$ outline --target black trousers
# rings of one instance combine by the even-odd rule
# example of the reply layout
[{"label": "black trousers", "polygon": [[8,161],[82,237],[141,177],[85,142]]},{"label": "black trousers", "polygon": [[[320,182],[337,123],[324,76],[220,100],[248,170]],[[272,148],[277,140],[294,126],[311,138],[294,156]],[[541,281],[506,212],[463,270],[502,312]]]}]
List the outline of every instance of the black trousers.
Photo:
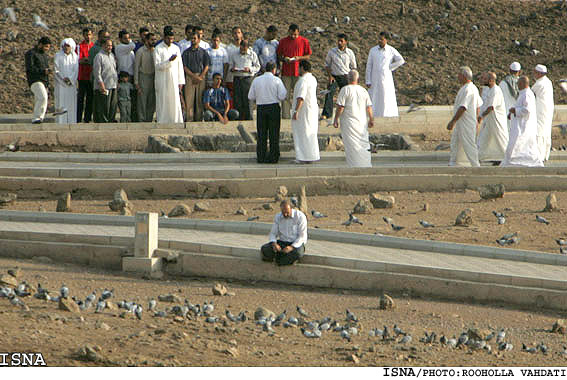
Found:
[{"label": "black trousers", "polygon": [[115,122],[115,118],[117,109],[117,93],[116,89],[108,90],[108,95],[104,95],[101,91],[97,90],[94,91],[94,123],[104,123]]},{"label": "black trousers", "polygon": [[329,93],[326,94],[325,99],[322,115],[328,118],[331,118],[333,114],[334,101],[334,96],[337,89],[341,89],[348,84],[348,80],[347,75],[343,75],[337,76],[333,75],[335,81],[328,86]]},{"label": "black trousers", "polygon": [[[266,243],[261,248],[262,260],[265,261],[271,262],[275,260],[276,264],[281,266],[284,265],[292,265],[296,261],[300,259],[304,254],[305,250],[305,246],[301,245],[299,248],[295,248],[290,252],[286,254],[279,252],[274,251],[272,243]],[[282,249],[292,244],[292,242],[286,242],[278,240],[277,243]]]},{"label": "black trousers", "polygon": [[79,80],[78,83],[77,115],[77,123],[83,122],[83,121],[87,123],[91,121],[93,112],[93,86],[91,80]]},{"label": "black trousers", "polygon": [[[280,156],[279,144],[281,115],[281,109],[278,103],[266,105],[257,105],[257,163],[277,163]],[[269,155],[267,152],[267,141],[269,137]]]},{"label": "black trousers", "polygon": [[240,116],[240,120],[252,120],[250,112],[249,102],[248,95],[251,85],[253,77],[234,77],[234,108],[239,111]]}]

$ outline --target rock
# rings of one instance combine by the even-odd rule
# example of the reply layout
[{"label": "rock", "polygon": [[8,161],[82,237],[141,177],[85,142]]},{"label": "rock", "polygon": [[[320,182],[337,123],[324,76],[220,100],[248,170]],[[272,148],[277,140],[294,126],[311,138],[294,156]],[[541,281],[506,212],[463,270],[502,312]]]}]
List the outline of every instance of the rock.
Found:
[{"label": "rock", "polygon": [[493,333],[491,330],[487,329],[469,328],[467,335],[468,335],[470,339],[481,340],[486,340],[487,337]]},{"label": "rock", "polygon": [[245,12],[248,14],[256,14],[258,11],[258,7],[255,5],[253,4],[249,6],[245,9]]},{"label": "rock", "polygon": [[490,199],[503,198],[505,190],[505,188],[503,184],[487,184],[489,185],[484,185],[479,187],[478,190],[479,194],[482,199]]},{"label": "rock", "polygon": [[104,360],[100,354],[92,346],[88,345],[87,345],[80,348],[77,353],[77,356],[80,360],[92,362],[103,362]]},{"label": "rock", "polygon": [[181,136],[177,135],[169,135],[167,138],[167,143],[173,147],[176,148],[180,149],[182,151],[191,151],[195,150],[195,149],[192,143],[192,136],[188,135]]},{"label": "rock", "polygon": [[203,202],[197,202],[194,206],[194,211],[201,212],[208,211],[210,210],[210,206],[207,202],[201,201]]},{"label": "rock", "polygon": [[127,194],[121,187],[120,189],[116,190],[113,195],[113,199],[109,204],[109,208],[113,211],[120,211],[125,207],[129,207],[127,208],[133,209],[133,205],[129,202]]},{"label": "rock", "polygon": [[229,347],[223,351],[223,353],[227,354],[233,357],[238,357],[239,353],[237,349],[238,348],[233,347]]},{"label": "rock", "polygon": [[374,209],[375,208],[393,208],[395,204],[395,198],[392,196],[383,196],[377,193],[373,193],[369,195],[369,199]]},{"label": "rock", "polygon": [[358,214],[370,214],[373,208],[372,204],[368,201],[364,199],[360,199],[357,204],[354,206],[353,213]]},{"label": "rock", "polygon": [[44,264],[48,264],[53,263],[53,260],[51,258],[44,256],[33,256],[32,258],[32,262],[33,261]]},{"label": "rock", "polygon": [[273,207],[271,203],[265,203],[262,205],[263,209],[268,210],[273,210]]},{"label": "rock", "polygon": [[164,137],[160,136],[156,136],[150,135],[148,138],[148,144],[143,152],[148,153],[178,153],[182,151],[179,148],[173,147],[167,143]]},{"label": "rock", "polygon": [[275,199],[276,202],[280,202],[284,200],[288,194],[288,190],[287,187],[282,185],[283,186],[279,186],[276,190]]},{"label": "rock", "polygon": [[473,221],[472,216],[473,209],[468,208],[460,212],[456,219],[455,224],[455,225],[460,226],[468,226],[472,225]]},{"label": "rock", "polygon": [[74,313],[79,314],[81,311],[79,307],[76,302],[75,303],[72,299],[66,298],[60,298],[59,301],[59,306],[58,304],[59,310],[61,310],[66,311]]},{"label": "rock", "polygon": [[252,136],[248,133],[242,124],[237,125],[237,129],[241,137],[244,141],[245,143],[249,144],[253,144],[256,142],[255,141]]},{"label": "rock", "polygon": [[180,297],[174,294],[168,294],[164,295],[160,295],[158,296],[158,300],[162,302],[178,303],[182,303],[182,301]]},{"label": "rock", "polygon": [[111,301],[106,301],[106,309],[113,311],[119,310],[119,309],[118,305]]},{"label": "rock", "polygon": [[557,199],[554,193],[550,193],[546,198],[546,205],[543,211],[547,212],[556,211],[559,209]]},{"label": "rock", "polygon": [[182,203],[176,206],[168,213],[168,217],[174,217],[187,216],[191,214],[191,210],[187,205]]},{"label": "rock", "polygon": [[98,329],[102,329],[106,331],[108,331],[112,328],[109,325],[104,322],[100,321],[97,321],[95,324],[95,328]]},{"label": "rock", "polygon": [[70,212],[71,210],[71,194],[69,193],[65,193],[58,199],[56,208],[56,212]]},{"label": "rock", "polygon": [[325,139],[324,140],[324,146],[322,150],[329,151],[340,151],[344,150],[344,144],[340,136],[330,136]]},{"label": "rock", "polygon": [[258,307],[255,312],[254,314],[254,318],[255,320],[259,320],[261,317],[265,317],[267,319],[271,317],[276,317],[275,313],[263,307]]},{"label": "rock", "polygon": [[298,209],[304,213],[306,215],[308,215],[308,206],[307,202],[306,189],[305,185],[302,185],[300,189],[300,194],[298,200]]},{"label": "rock", "polygon": [[393,309],[395,306],[395,304],[393,300],[390,296],[386,294],[382,294],[379,298],[379,308],[382,310],[386,310]]},{"label": "rock", "polygon": [[7,286],[17,287],[18,286],[18,282],[16,278],[14,276],[7,274],[5,274],[0,276],[0,285]]},{"label": "rock", "polygon": [[131,203],[127,201],[128,205],[126,205],[120,209],[120,214],[126,216],[131,216],[133,215],[133,211],[131,207]]},{"label": "rock", "polygon": [[560,319],[556,320],[552,327],[551,332],[555,333],[564,334],[566,333],[566,329],[565,320],[563,319]]},{"label": "rock", "polygon": [[361,361],[360,360],[357,355],[353,354],[352,353],[349,357],[349,360],[355,363],[356,364],[357,364]]},{"label": "rock", "polygon": [[213,286],[212,291],[213,295],[215,295],[224,296],[226,293],[227,295],[228,290],[225,286],[219,283],[217,283]]},{"label": "rock", "polygon": [[15,202],[17,198],[17,194],[13,193],[0,193],[0,206],[3,206]]},{"label": "rock", "polygon": [[9,275],[17,279],[18,278],[19,278],[21,274],[21,269],[19,267],[15,267],[17,268],[9,269],[7,272]]},{"label": "rock", "polygon": [[247,215],[247,210],[242,207],[244,206],[241,206],[236,210],[235,214],[238,215],[243,215],[243,216]]},{"label": "rock", "polygon": [[80,14],[78,17],[79,24],[89,24],[91,22],[88,16],[87,16]]},{"label": "rock", "polygon": [[436,146],[434,150],[437,151],[445,150],[449,150],[450,148],[450,144],[448,143],[440,143],[440,144]]}]

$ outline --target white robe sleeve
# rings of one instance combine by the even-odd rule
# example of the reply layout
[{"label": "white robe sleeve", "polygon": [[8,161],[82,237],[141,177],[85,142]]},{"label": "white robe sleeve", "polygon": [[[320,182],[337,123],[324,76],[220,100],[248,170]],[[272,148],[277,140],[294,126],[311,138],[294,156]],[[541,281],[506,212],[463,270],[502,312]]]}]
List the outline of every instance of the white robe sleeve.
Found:
[{"label": "white robe sleeve", "polygon": [[299,83],[300,83],[297,89],[297,91],[294,91],[294,95],[296,99],[299,98],[303,99],[304,101],[307,99],[308,89],[308,85],[306,80],[301,80],[301,77]]},{"label": "white robe sleeve", "polygon": [[78,59],[78,55],[74,53],[70,53],[74,55],[74,57],[72,65],[72,72],[70,78],[71,81],[73,86],[76,86],[78,82],[79,63]]},{"label": "white robe sleeve", "polygon": [[[162,56],[161,51],[157,49],[155,49],[152,53],[156,70],[163,71],[165,71],[171,68],[171,60],[170,62],[168,57],[168,59],[164,59]],[[177,59],[180,59],[180,57],[177,57]]]},{"label": "white robe sleeve", "polygon": [[365,80],[367,85],[367,86],[371,86],[372,80],[372,70],[374,58],[373,50],[371,49],[369,52],[366,68]]},{"label": "white robe sleeve", "polygon": [[392,71],[396,70],[398,68],[404,64],[405,64],[405,60],[395,48],[392,48],[392,51],[393,55],[392,60],[388,68]]},{"label": "white robe sleeve", "polygon": [[54,75],[57,83],[63,83],[63,76],[61,75],[62,65],[62,58],[60,54],[56,53],[54,60]]},{"label": "white robe sleeve", "polygon": [[178,56],[176,60],[173,62],[177,62],[177,68],[178,80],[177,84],[180,85],[185,85],[186,81],[185,80],[185,76],[183,64],[181,59],[180,56],[181,55],[179,49],[177,52]]}]

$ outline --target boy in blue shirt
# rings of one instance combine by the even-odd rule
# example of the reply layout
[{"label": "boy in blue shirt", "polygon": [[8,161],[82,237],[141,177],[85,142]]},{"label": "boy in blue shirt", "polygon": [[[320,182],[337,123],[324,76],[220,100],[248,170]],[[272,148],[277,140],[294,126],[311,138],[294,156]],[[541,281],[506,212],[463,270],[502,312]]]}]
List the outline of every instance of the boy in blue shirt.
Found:
[{"label": "boy in blue shirt", "polygon": [[228,89],[221,86],[222,80],[222,75],[216,72],[213,76],[213,87],[206,90],[203,95],[203,102],[205,111],[204,114],[204,120],[208,122],[211,121],[219,121],[226,125],[230,119],[230,121],[239,120],[239,112],[235,109],[230,109],[230,95]]}]

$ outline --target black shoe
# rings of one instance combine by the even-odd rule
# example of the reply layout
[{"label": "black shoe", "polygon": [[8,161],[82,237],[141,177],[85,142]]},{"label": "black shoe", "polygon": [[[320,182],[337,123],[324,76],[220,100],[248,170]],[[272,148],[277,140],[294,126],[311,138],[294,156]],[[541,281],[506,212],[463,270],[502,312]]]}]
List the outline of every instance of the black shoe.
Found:
[{"label": "black shoe", "polygon": [[33,124],[41,124],[42,122],[42,120],[40,119],[35,119],[37,120],[33,120],[32,123]]}]

